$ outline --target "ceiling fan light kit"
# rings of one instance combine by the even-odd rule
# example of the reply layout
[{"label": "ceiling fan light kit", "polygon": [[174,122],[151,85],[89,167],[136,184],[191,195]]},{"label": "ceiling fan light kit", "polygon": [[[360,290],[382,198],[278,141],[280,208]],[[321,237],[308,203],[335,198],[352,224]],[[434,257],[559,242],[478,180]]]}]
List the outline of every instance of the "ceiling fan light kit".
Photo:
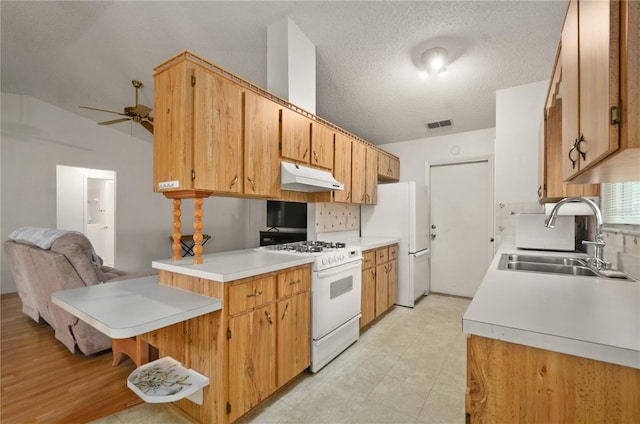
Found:
[{"label": "ceiling fan light kit", "polygon": [[153,109],[145,105],[139,104],[138,97],[138,90],[144,86],[140,81],[134,80],[131,82],[135,89],[135,106],[124,107],[124,113],[91,107],[83,106],[79,106],[81,108],[116,114],[125,117],[103,122],[99,122],[98,125],[110,125],[128,121],[132,121],[140,124],[153,135],[153,117],[148,116]]}]

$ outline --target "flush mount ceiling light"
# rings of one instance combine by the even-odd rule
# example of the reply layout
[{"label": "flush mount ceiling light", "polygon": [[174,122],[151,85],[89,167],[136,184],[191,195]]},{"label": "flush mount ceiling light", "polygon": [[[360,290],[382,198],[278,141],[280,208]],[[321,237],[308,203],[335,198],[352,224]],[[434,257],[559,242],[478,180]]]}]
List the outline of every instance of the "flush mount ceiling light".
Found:
[{"label": "flush mount ceiling light", "polygon": [[436,47],[426,50],[421,56],[421,70],[419,75],[421,79],[427,79],[431,73],[434,73],[441,77],[445,77],[447,73],[447,68],[446,68],[448,57],[448,53],[446,49],[440,47]]}]

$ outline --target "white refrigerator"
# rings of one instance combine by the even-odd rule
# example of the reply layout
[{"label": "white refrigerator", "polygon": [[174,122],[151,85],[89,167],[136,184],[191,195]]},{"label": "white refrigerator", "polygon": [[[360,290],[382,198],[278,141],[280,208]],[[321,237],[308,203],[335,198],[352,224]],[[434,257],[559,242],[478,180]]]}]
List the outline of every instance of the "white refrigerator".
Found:
[{"label": "white refrigerator", "polygon": [[398,305],[413,307],[417,299],[429,293],[430,285],[429,214],[427,187],[413,182],[402,182],[389,184],[379,184],[377,205],[361,205],[361,237],[393,237],[399,239],[398,268],[399,275],[398,286]]}]

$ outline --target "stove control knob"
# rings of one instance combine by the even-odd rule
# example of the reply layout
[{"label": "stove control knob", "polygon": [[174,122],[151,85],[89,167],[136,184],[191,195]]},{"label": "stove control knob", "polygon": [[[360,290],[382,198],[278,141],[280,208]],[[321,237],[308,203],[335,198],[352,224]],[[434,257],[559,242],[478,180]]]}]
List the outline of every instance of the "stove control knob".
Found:
[{"label": "stove control knob", "polygon": [[325,265],[327,264],[327,258],[322,258],[322,264]]},{"label": "stove control knob", "polygon": [[343,254],[341,254],[340,257],[341,260],[344,260],[345,259],[345,255]]},{"label": "stove control knob", "polygon": [[331,264],[333,264],[334,260],[334,259],[333,257],[329,257],[328,259],[328,263]]}]

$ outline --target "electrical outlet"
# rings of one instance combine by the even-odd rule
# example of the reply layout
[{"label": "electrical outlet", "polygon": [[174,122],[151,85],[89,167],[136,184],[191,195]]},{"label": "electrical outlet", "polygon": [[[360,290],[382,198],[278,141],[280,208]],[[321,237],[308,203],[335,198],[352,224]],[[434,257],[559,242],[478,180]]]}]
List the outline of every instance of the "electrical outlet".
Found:
[{"label": "electrical outlet", "polygon": [[174,188],[178,188],[179,186],[179,181],[177,180],[173,181],[161,182],[158,184],[159,189],[165,189]]}]

